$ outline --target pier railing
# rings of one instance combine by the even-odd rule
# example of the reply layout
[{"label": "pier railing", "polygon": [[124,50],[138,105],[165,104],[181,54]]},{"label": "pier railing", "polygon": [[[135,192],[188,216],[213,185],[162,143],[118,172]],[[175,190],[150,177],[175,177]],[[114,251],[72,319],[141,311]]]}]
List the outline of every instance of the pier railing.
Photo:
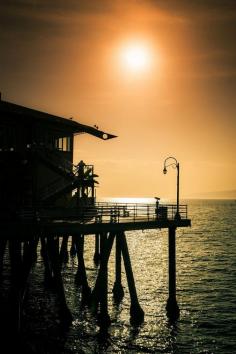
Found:
[{"label": "pier railing", "polygon": [[[123,222],[154,221],[160,219],[174,220],[176,216],[177,212],[177,206],[173,204],[159,205],[158,209],[156,208],[156,204],[125,203],[107,203],[102,202],[96,203],[96,207],[97,213],[96,218],[98,222]],[[187,219],[187,205],[179,205],[179,214],[181,219]]]},{"label": "pier railing", "polygon": [[[155,204],[125,203],[114,203],[98,202],[93,205],[74,207],[76,208],[59,208],[55,207],[51,208],[45,208],[38,210],[35,215],[38,221],[48,220],[49,221],[75,221],[81,223],[105,223],[150,222],[161,220],[175,220],[177,212],[177,206],[174,204],[161,204],[157,209]],[[188,218],[187,211],[187,205],[179,205],[179,215],[178,219],[185,220]],[[28,214],[32,216],[27,210],[21,212],[20,217],[22,219],[27,219]]]}]

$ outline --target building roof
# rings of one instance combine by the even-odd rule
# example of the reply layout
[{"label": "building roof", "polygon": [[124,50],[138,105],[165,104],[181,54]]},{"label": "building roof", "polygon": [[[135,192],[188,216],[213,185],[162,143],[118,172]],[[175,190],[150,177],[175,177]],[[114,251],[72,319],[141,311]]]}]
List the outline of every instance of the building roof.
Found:
[{"label": "building roof", "polygon": [[13,116],[15,117],[19,116],[28,120],[41,120],[49,123],[50,122],[61,126],[68,130],[69,129],[75,134],[83,133],[87,133],[102,139],[106,140],[117,137],[116,136],[105,132],[98,129],[97,128],[82,124],[73,120],[57,116],[30,108],[22,106],[6,101],[0,100],[0,113],[15,115]]}]

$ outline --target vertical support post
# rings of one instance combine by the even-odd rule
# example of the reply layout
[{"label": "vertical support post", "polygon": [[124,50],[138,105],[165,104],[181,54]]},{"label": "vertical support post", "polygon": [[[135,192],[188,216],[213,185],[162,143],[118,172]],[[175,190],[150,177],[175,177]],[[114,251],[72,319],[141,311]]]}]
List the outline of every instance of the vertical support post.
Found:
[{"label": "vertical support post", "polygon": [[49,287],[53,286],[53,281],[54,283],[52,268],[49,255],[48,240],[48,238],[44,236],[41,236],[41,255],[43,259],[44,265],[44,282],[47,287]]},{"label": "vertical support post", "polygon": [[21,241],[18,239],[9,239],[9,253],[11,265],[11,290],[10,294],[11,300],[10,316],[11,326],[12,330],[16,333],[20,333],[21,329],[21,317],[22,313],[21,292],[22,270]]},{"label": "vertical support post", "polygon": [[99,326],[107,328],[110,324],[111,322],[110,317],[108,311],[108,266],[107,251],[108,245],[107,234],[103,232],[100,236],[101,256],[100,267],[100,292],[99,296],[100,300],[100,312],[98,318]]},{"label": "vertical support post", "polygon": [[20,277],[22,268],[22,264],[21,247],[21,241],[17,239],[12,239],[10,240],[9,241],[9,252],[11,264],[11,269],[12,283],[15,285],[19,285],[21,281]]},{"label": "vertical support post", "polygon": [[58,294],[60,305],[60,312],[61,318],[63,325],[67,326],[71,324],[72,320],[72,316],[70,311],[67,305],[66,300],[64,289],[63,281],[61,273],[59,257],[59,238],[56,236],[50,236],[47,238],[48,242],[48,251],[51,264],[55,282],[55,285],[58,292]]},{"label": "vertical support post", "polygon": [[99,264],[100,258],[100,236],[99,234],[95,234],[95,251],[94,256],[93,260],[94,258],[94,262],[97,266]]},{"label": "vertical support post", "polygon": [[133,324],[137,325],[142,323],[144,319],[144,312],[139,304],[136,290],[134,278],[129,254],[128,247],[126,239],[125,234],[123,231],[120,235],[121,245],[121,247],[123,258],[126,274],[129,290],[131,302],[130,311],[130,320],[131,324]]},{"label": "vertical support post", "polygon": [[[12,329],[19,333],[21,330],[21,326],[23,309],[23,305],[25,297],[27,287],[27,283],[28,277],[30,273],[32,265],[35,259],[35,255],[37,247],[38,241],[38,237],[32,237],[31,241],[24,241],[23,243],[17,239],[13,239],[9,241],[9,247],[12,271],[12,275],[11,304],[11,315]],[[22,247],[23,249],[23,256],[22,253]]]},{"label": "vertical support post", "polygon": [[72,236],[71,245],[70,252],[70,254],[71,256],[75,256],[77,251],[76,244],[76,238],[73,234]]},{"label": "vertical support post", "polygon": [[82,286],[82,302],[86,304],[89,300],[91,293],[91,292],[90,288],[88,284],[85,266],[84,259],[84,235],[80,234],[79,234],[76,239],[76,243],[78,262],[78,267],[76,276],[76,280],[77,284]]},{"label": "vertical support post", "polygon": [[[107,308],[107,271],[108,263],[115,236],[115,233],[110,233],[108,238],[106,234],[100,234],[101,242],[101,259],[100,266],[95,286],[92,292],[91,297],[91,307],[94,313],[96,311],[99,303],[100,303],[100,313],[98,317],[98,322],[101,327],[108,327],[110,324],[110,319]],[[106,295],[106,300],[105,298],[104,302],[103,299]]]},{"label": "vertical support post", "polygon": [[113,289],[113,293],[114,299],[118,302],[120,302],[124,295],[124,292],[123,287],[121,281],[121,245],[120,236],[117,232],[116,237],[116,244],[115,263],[115,281]]},{"label": "vertical support post", "polygon": [[60,261],[61,265],[63,263],[67,263],[69,259],[68,252],[68,242],[69,236],[67,235],[65,236],[63,236],[62,239],[60,251]]},{"label": "vertical support post", "polygon": [[166,308],[168,317],[173,318],[178,318],[179,316],[179,309],[176,298],[176,228],[175,226],[171,226],[168,230],[168,252],[169,260],[168,258],[169,286],[169,296],[167,302]]},{"label": "vertical support post", "polygon": [[77,252],[78,265],[75,280],[77,285],[79,285],[79,286],[83,284],[83,280],[85,268],[83,252],[84,252],[84,239],[81,234],[78,234],[75,240]]},{"label": "vertical support post", "polygon": [[0,283],[2,278],[3,262],[4,257],[7,241],[6,239],[1,239],[0,242]]}]

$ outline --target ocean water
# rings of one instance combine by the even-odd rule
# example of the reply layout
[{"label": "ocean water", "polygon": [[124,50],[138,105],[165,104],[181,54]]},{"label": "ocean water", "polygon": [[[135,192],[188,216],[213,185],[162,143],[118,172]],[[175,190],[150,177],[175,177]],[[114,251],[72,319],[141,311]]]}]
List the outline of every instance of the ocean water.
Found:
[{"label": "ocean water", "polygon": [[[134,231],[126,233],[139,302],[145,313],[144,324],[134,328],[130,323],[129,316],[130,299],[124,269],[122,267],[122,279],[125,295],[120,305],[115,304],[112,297],[112,289],[114,282],[114,249],[112,252],[109,264],[109,312],[112,322],[106,336],[101,336],[95,317],[88,307],[81,305],[81,290],[74,281],[78,259],[70,256],[67,264],[63,266],[63,276],[67,300],[73,316],[73,323],[69,330],[63,332],[60,326],[57,311],[56,295],[43,287],[43,265],[40,254],[30,277],[30,285],[25,308],[23,336],[29,352],[36,353],[127,353],[230,354],[236,353],[236,202],[232,200],[187,200],[189,217],[192,221],[192,228],[178,228],[176,241],[177,263],[177,298],[180,309],[180,318],[175,322],[170,322],[167,317],[165,308],[168,295],[168,257],[167,230],[158,230]],[[93,288],[98,268],[93,264],[94,237],[85,236],[85,262],[89,285]]]}]

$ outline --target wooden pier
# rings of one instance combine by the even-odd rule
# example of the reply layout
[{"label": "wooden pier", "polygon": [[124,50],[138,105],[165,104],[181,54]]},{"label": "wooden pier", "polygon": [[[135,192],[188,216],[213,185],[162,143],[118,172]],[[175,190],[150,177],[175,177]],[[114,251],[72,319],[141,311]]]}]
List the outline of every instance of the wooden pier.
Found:
[{"label": "wooden pier", "polygon": [[[130,296],[130,313],[131,323],[138,324],[142,322],[145,317],[138,300],[133,272],[125,232],[135,230],[158,229],[168,229],[169,255],[169,296],[167,300],[167,313],[170,318],[178,318],[179,310],[176,298],[176,252],[175,248],[176,228],[181,227],[187,227],[191,224],[188,218],[186,205],[179,205],[180,218],[176,219],[176,205],[160,205],[157,213],[156,204],[108,203],[97,203],[90,207],[72,208],[67,210],[59,209],[23,210],[16,220],[10,223],[6,220],[1,221],[2,232],[1,237],[2,245],[1,252],[2,256],[8,240],[13,272],[16,272],[16,279],[23,279],[18,285],[20,294],[27,284],[26,280],[36,256],[38,244],[40,240],[44,257],[46,282],[51,282],[55,278],[62,305],[62,321],[71,322],[70,312],[66,304],[62,277],[60,271],[63,258],[68,252],[67,246],[68,238],[72,236],[74,250],[78,258],[78,270],[76,276],[77,281],[82,288],[83,301],[98,311],[98,322],[103,327],[109,326],[110,321],[108,311],[107,296],[108,262],[114,242],[116,246],[115,257],[115,282],[113,290],[114,298],[120,302],[124,294],[121,279],[121,263],[123,259]],[[94,263],[100,264],[97,279],[94,289],[90,289],[87,279],[83,253],[85,236],[94,236]],[[19,322],[17,327],[21,328]]]},{"label": "wooden pier", "polygon": [[[128,246],[125,233],[132,230],[167,229],[169,244],[169,296],[167,300],[167,314],[170,318],[177,319],[179,312],[176,296],[176,228],[190,226],[186,205],[141,204],[127,203],[96,203],[95,187],[97,183],[93,165],[87,165],[81,160],[77,165],[73,165],[73,152],[74,136],[85,132],[105,140],[113,139],[115,136],[77,122],[6,102],[0,101],[0,162],[1,166],[0,185],[0,280],[4,270],[4,254],[8,248],[11,265],[11,310],[9,315],[11,326],[10,330],[20,334],[26,292],[30,273],[36,260],[39,246],[44,263],[45,273],[45,284],[49,284],[56,289],[60,305],[61,322],[66,326],[71,323],[72,317],[67,304],[61,272],[61,265],[68,256],[68,238],[73,238],[70,252],[78,257],[78,267],[75,279],[82,289],[82,303],[88,305],[97,316],[100,328],[107,329],[110,323],[110,317],[108,311],[108,264],[112,248],[115,243],[115,281],[113,289],[114,299],[119,303],[124,295],[121,276],[122,260],[124,265],[130,296],[130,318],[132,324],[139,325],[144,319],[144,312],[139,304]],[[88,236],[94,238],[94,263],[99,266],[95,287],[91,289],[88,283],[84,258],[84,244]]]}]

